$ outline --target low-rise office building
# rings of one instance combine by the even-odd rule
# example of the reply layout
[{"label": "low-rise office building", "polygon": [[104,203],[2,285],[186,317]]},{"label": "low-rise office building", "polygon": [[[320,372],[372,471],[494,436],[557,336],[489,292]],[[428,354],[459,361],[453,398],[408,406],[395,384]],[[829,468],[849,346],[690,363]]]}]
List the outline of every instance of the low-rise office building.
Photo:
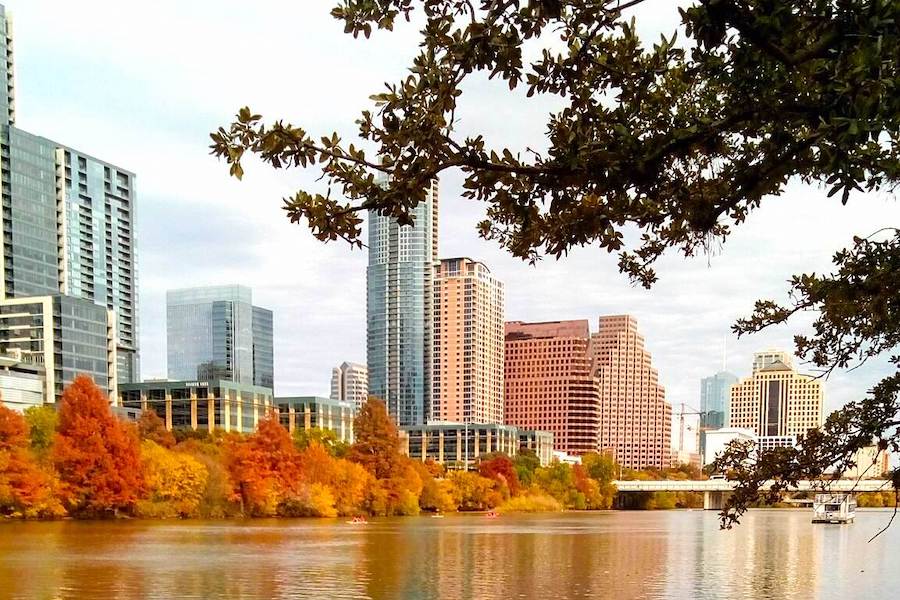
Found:
[{"label": "low-rise office building", "polygon": [[305,396],[307,397],[280,397],[275,399],[276,408],[278,412],[280,423],[292,433],[298,428],[302,428],[307,431],[312,429],[329,430],[333,431],[341,442],[354,443],[354,430],[355,406],[352,402],[342,401],[319,397]]},{"label": "low-rise office building", "polygon": [[272,389],[244,384],[222,379],[214,379],[207,381],[156,381],[122,384],[119,389],[119,405],[128,409],[153,410],[165,423],[168,430],[181,429],[212,432],[217,429],[229,432],[252,433],[261,419],[270,411],[275,409]]},{"label": "low-rise office building", "polygon": [[528,430],[519,430],[516,426],[495,424],[436,423],[419,426],[405,426],[400,428],[401,451],[412,458],[424,461],[431,459],[438,463],[464,468],[473,465],[481,455],[499,452],[512,456],[517,455],[521,447],[527,447],[536,451],[542,465],[551,462],[553,449],[553,434],[549,432]]},{"label": "low-rise office building", "polygon": [[89,375],[98,387],[113,401],[117,396],[117,335],[116,316],[114,312],[89,300],[62,295],[48,295],[0,300],[0,353],[18,352],[23,362],[41,366],[44,370],[44,401],[50,403],[58,401],[65,387],[81,374]]},{"label": "low-rise office building", "polygon": [[13,353],[0,355],[0,403],[11,409],[21,412],[30,407],[43,405],[45,398],[45,372],[43,366],[34,363],[24,362],[21,352],[15,351]]},{"label": "low-rise office building", "polygon": [[531,430],[519,429],[518,433],[519,437],[519,450],[526,449],[534,451],[542,466],[546,466],[552,462],[554,453],[554,438],[553,433],[549,431]]}]

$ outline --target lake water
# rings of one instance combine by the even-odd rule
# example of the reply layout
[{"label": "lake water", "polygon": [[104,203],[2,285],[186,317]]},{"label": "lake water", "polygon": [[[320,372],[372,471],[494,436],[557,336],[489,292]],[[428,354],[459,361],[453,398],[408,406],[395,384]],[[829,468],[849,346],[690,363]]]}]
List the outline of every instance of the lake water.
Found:
[{"label": "lake water", "polygon": [[334,520],[296,520],[225,522],[94,522],[0,523],[0,598],[120,599],[143,598],[551,598],[755,598],[896,598],[900,583],[900,521],[873,542],[866,541],[890,519],[891,510],[860,511],[853,525],[812,525],[809,510],[771,510],[749,512],[742,525],[731,531],[719,531],[716,513],[700,511],[572,513],[512,516],[489,520],[479,515],[450,515],[442,519],[418,518],[376,519],[361,527]]}]

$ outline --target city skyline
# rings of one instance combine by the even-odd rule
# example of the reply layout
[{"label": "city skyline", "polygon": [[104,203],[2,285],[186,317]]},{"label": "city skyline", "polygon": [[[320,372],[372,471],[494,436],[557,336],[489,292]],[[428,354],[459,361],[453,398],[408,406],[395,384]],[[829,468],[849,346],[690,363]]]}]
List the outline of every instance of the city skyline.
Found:
[{"label": "city skyline", "polygon": [[[256,289],[259,302],[280,314],[276,341],[278,393],[327,395],[330,368],[344,360],[365,362],[365,254],[339,243],[324,246],[284,220],[278,199],[290,192],[299,175],[279,176],[254,168],[240,185],[227,179],[223,166],[207,155],[206,135],[245,103],[267,115],[285,115],[320,124],[323,130],[354,117],[369,93],[384,81],[395,80],[405,67],[412,30],[373,40],[365,49],[374,57],[365,71],[353,65],[349,54],[299,66],[320,85],[342,91],[320,99],[301,96],[304,77],[291,89],[265,69],[245,85],[236,85],[229,62],[254,60],[256,53],[221,60],[211,54],[219,35],[248,35],[248,48],[264,43],[273,56],[303,56],[300,45],[313,47],[325,40],[344,40],[340,26],[323,11],[303,11],[303,17],[322,25],[310,41],[266,30],[286,26],[301,9],[262,2],[256,12],[231,21],[219,4],[193,5],[173,27],[174,46],[151,55],[149,38],[140,33],[128,44],[126,34],[103,27],[100,15],[161,25],[168,8],[96,7],[9,0],[6,8],[16,15],[17,104],[19,125],[30,131],[54,132],[54,137],[114,159],[140,175],[139,221],[142,375],[148,378],[165,374],[164,289],[195,284],[240,281]],[[764,208],[716,255],[685,261],[671,255],[660,266],[661,281],[652,292],[631,287],[616,271],[613,258],[585,248],[558,262],[549,259],[532,268],[476,237],[474,228],[482,207],[459,199],[459,178],[453,174],[442,181],[442,256],[465,255],[489,265],[507,288],[507,320],[537,321],[629,312],[641,322],[670,403],[698,406],[697,382],[721,364],[722,339],[734,319],[749,312],[757,297],[783,298],[790,274],[827,268],[829,254],[849,243],[851,234],[878,229],[877,221],[898,213],[897,205],[876,197],[866,200],[882,210],[879,215],[841,212],[838,202],[825,200],[825,192],[795,185],[781,200]],[[797,321],[789,326],[737,341],[730,337],[726,369],[743,377],[751,353],[764,347],[792,348],[791,337],[804,322]],[[827,382],[826,412],[856,397],[886,370],[884,362],[874,362],[852,374],[838,373]],[[464,113],[464,122],[498,135],[500,124],[490,123],[501,104],[487,96],[491,86],[484,85],[483,114]],[[503,124],[513,142],[542,121],[529,114],[510,114]],[[189,38],[194,49],[210,49],[189,65],[178,64]],[[218,32],[201,32],[198,39],[187,34],[213,13]],[[326,335],[334,342],[320,352],[303,352],[303,348]],[[119,88],[100,85],[103,80],[123,80],[133,84]],[[133,66],[152,57],[158,64],[152,70]],[[287,13],[282,23],[272,23],[275,10]],[[336,271],[343,275],[342,285],[331,288]],[[223,241],[222,231],[243,242]],[[534,111],[544,113],[548,107],[537,102]],[[290,65],[273,58],[277,69]]]}]

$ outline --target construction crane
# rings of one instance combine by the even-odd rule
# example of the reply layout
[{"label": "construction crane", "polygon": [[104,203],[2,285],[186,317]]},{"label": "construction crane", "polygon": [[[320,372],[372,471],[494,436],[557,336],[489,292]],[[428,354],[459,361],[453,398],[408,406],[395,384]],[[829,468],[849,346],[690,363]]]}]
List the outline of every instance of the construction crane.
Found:
[{"label": "construction crane", "polygon": [[[684,452],[684,438],[685,430],[691,430],[694,428],[685,425],[685,415],[689,416],[696,415],[701,417],[707,413],[696,409],[683,403],[680,404],[681,409],[679,415],[679,433],[678,452]],[[700,428],[696,429],[697,441],[697,450],[699,453],[699,438]]]}]

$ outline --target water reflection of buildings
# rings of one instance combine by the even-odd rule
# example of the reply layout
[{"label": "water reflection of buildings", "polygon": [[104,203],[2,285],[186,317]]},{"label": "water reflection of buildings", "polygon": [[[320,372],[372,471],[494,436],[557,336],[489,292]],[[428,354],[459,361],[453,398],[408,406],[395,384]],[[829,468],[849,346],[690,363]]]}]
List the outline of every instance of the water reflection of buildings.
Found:
[{"label": "water reflection of buildings", "polygon": [[807,598],[815,596],[822,562],[820,538],[822,529],[811,525],[808,510],[773,510],[750,511],[742,518],[741,523],[730,530],[721,530],[718,516],[709,512],[697,513],[695,519],[679,519],[677,528],[670,533],[679,547],[673,552],[668,566],[670,586],[666,594],[677,597],[790,598]]}]

